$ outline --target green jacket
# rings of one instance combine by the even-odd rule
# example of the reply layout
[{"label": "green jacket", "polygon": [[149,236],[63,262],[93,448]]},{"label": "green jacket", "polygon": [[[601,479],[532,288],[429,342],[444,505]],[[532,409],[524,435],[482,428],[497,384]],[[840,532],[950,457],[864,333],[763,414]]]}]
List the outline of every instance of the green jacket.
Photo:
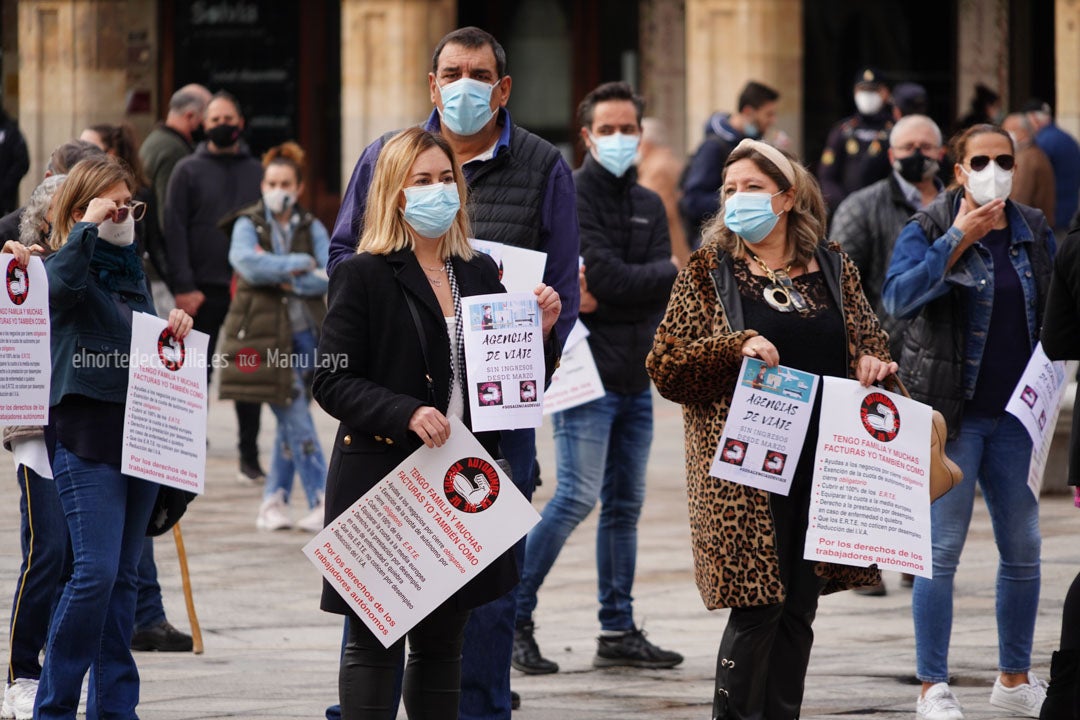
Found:
[{"label": "green jacket", "polygon": [[[288,314],[288,300],[295,295],[277,285],[252,285],[237,273],[234,277],[234,294],[218,341],[226,365],[221,368],[219,398],[285,405],[293,400],[294,363],[290,363],[293,333]],[[260,246],[265,252],[273,253],[271,227],[266,219],[263,202],[259,201],[223,219],[221,227],[231,238],[233,225],[241,216],[253,221]],[[310,228],[315,219],[311,212],[298,208],[301,218],[292,238],[291,252],[314,255]],[[318,338],[326,311],[325,295],[301,297],[313,331]]]}]

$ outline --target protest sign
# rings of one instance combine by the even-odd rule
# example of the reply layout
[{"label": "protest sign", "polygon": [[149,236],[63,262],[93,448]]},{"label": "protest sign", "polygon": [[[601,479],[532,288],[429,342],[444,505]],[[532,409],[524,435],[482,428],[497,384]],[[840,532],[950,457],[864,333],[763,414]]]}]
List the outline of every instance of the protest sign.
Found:
[{"label": "protest sign", "polygon": [[207,406],[207,358],[209,335],[193,330],[181,341],[173,335],[166,320],[137,311],[132,318],[132,333],[128,369],[129,375],[123,437],[122,472],[157,483],[201,494],[205,484]]},{"label": "protest sign", "polygon": [[1044,471],[1066,386],[1066,363],[1062,361],[1050,361],[1039,342],[1036,346],[1031,357],[1006,406],[1006,411],[1016,417],[1026,429],[1033,443],[1032,456],[1029,464],[1028,485],[1038,502],[1040,494]]},{"label": "protest sign", "polygon": [[710,472],[712,476],[787,496],[804,442],[816,393],[819,376],[782,366],[770,368],[762,361],[747,357],[743,361],[723,432]]},{"label": "protest sign", "polygon": [[421,447],[334,520],[302,549],[305,555],[387,648],[501,555],[539,521],[539,515],[459,419],[452,415],[450,439],[440,448]]},{"label": "protest sign", "polygon": [[499,278],[507,292],[531,293],[542,280],[547,258],[545,253],[481,239],[469,239],[470,243],[474,249],[492,257],[499,269]]},{"label": "protest sign", "polygon": [[0,391],[0,425],[47,425],[49,420],[49,403],[52,367],[50,346],[49,293],[47,276],[42,260],[32,256],[26,268],[19,267],[13,254],[3,253],[0,257],[0,267],[5,268],[5,292],[0,294],[0,373],[4,379]]},{"label": "protest sign", "polygon": [[601,379],[587,339],[589,331],[579,319],[573,327],[565,343],[559,366],[556,370],[544,395],[543,414],[549,414],[566,410],[605,396],[606,392]]},{"label": "protest sign", "polygon": [[928,577],[932,576],[931,534],[929,490],[931,407],[876,387],[864,388],[857,381],[825,376],[824,380],[814,477],[804,558],[865,567],[875,563],[881,568]]},{"label": "protest sign", "polygon": [[470,296],[461,299],[464,321],[467,386],[472,425],[475,431],[497,430],[539,427],[542,423],[545,368],[540,312],[535,296],[530,292]]}]

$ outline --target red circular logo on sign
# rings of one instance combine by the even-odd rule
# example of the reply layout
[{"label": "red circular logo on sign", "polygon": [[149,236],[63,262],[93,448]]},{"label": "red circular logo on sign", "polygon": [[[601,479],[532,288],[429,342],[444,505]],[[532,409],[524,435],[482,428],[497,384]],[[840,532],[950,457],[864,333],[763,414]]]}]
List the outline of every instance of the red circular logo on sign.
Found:
[{"label": "red circular logo on sign", "polygon": [[878,441],[888,442],[894,439],[900,431],[900,416],[897,408],[893,400],[883,393],[876,392],[868,395],[862,401],[860,411],[860,419],[867,432]]},{"label": "red circular logo on sign", "polygon": [[245,373],[251,373],[257,370],[261,364],[261,357],[256,349],[249,347],[245,347],[236,352],[234,360],[238,370]]},{"label": "red circular logo on sign", "polygon": [[186,355],[186,349],[183,340],[176,338],[171,329],[166,327],[159,336],[157,344],[158,355],[160,360],[166,369],[174,372],[178,370],[183,366]]},{"label": "red circular logo on sign", "polygon": [[6,273],[6,284],[8,296],[14,305],[20,305],[24,303],[28,296],[29,284],[29,276],[28,269],[20,267],[14,258],[9,263]]},{"label": "red circular logo on sign", "polygon": [[500,488],[500,480],[496,469],[486,460],[475,457],[467,457],[456,462],[449,468],[444,477],[444,493],[448,500],[455,508],[468,513],[478,513],[490,507],[496,501]]}]

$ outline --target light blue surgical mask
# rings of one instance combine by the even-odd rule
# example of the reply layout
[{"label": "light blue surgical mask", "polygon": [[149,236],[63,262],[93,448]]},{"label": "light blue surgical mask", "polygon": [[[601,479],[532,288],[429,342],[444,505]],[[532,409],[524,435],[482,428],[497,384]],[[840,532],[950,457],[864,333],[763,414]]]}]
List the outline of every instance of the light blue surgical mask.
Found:
[{"label": "light blue surgical mask", "polygon": [[601,165],[616,177],[622,177],[634,162],[639,144],[640,136],[618,133],[597,137],[588,133],[594,149],[594,156]]},{"label": "light blue surgical mask", "polygon": [[784,191],[780,191],[774,194],[755,192],[736,192],[725,200],[724,222],[726,227],[750,244],[758,244],[772,231],[779,219],[779,214],[772,211],[771,199]]},{"label": "light blue surgical mask", "polygon": [[406,203],[404,211],[404,219],[419,236],[436,240],[449,230],[460,208],[460,200],[456,184],[452,183],[439,183],[432,185],[421,185],[404,188]]},{"label": "light blue surgical mask", "polygon": [[758,139],[760,136],[759,127],[752,121],[745,121],[743,127],[743,135],[752,139]]},{"label": "light blue surgical mask", "polygon": [[481,131],[495,113],[490,107],[491,95],[498,82],[492,85],[469,78],[463,78],[440,87],[440,93],[443,104],[441,118],[446,127],[454,133],[461,136],[472,136]]}]

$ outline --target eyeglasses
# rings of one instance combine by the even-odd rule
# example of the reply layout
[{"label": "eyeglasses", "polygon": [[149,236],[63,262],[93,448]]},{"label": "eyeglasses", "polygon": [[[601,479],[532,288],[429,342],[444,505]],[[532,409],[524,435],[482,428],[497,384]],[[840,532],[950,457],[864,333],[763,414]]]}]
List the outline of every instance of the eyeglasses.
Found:
[{"label": "eyeglasses", "polygon": [[1013,155],[1009,154],[1004,154],[991,158],[986,155],[978,155],[970,158],[969,163],[972,170],[976,171],[980,171],[986,168],[991,159],[1004,171],[1010,171],[1014,167],[1015,159]]},{"label": "eyeglasses", "polygon": [[147,203],[140,201],[133,201],[129,203],[117,206],[114,222],[119,223],[125,222],[129,214],[132,216],[133,220],[137,222],[143,219],[145,215],[147,207]]}]

